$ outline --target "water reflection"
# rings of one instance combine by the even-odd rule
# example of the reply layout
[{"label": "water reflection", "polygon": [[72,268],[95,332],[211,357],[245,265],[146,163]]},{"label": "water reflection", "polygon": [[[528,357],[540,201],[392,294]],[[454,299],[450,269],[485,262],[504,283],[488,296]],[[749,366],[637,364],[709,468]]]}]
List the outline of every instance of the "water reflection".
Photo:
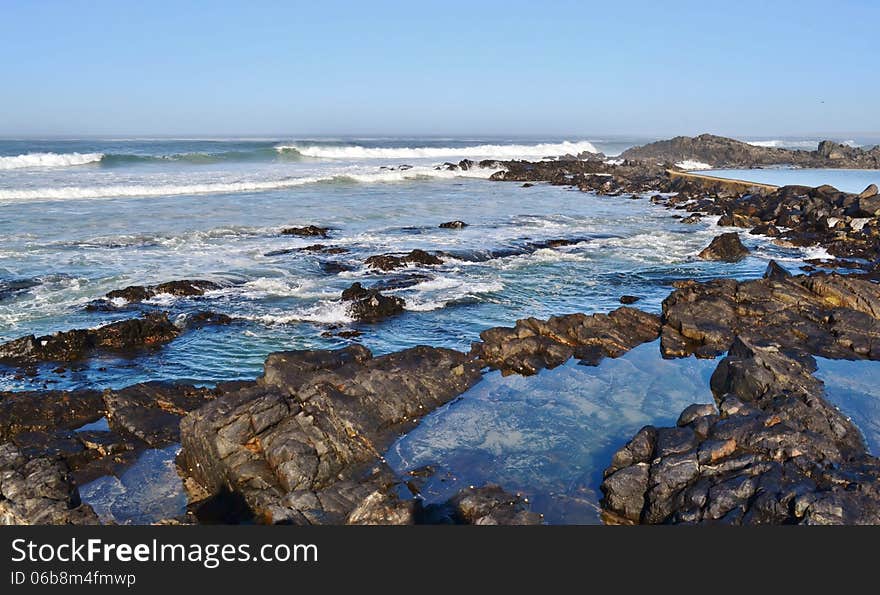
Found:
[{"label": "water reflection", "polygon": [[642,425],[672,425],[686,405],[713,401],[707,381],[718,362],[697,359],[665,360],[660,357],[658,341],[638,347],[618,359],[605,359],[597,368],[580,365],[574,361],[531,377],[510,376],[505,378],[496,372],[487,374],[483,381],[454,402],[426,417],[420,426],[392,446],[386,456],[390,465],[401,474],[428,466],[435,470],[420,489],[427,502],[443,501],[463,487],[493,482],[528,496],[535,511],[542,512],[549,523],[597,523],[600,478],[614,451],[627,441]]},{"label": "water reflection", "polygon": [[877,381],[880,377],[880,362],[872,361],[859,361],[833,360],[817,357],[818,369],[815,375],[825,383],[826,397],[854,422],[864,436],[870,453],[876,456],[880,455],[880,386]]}]

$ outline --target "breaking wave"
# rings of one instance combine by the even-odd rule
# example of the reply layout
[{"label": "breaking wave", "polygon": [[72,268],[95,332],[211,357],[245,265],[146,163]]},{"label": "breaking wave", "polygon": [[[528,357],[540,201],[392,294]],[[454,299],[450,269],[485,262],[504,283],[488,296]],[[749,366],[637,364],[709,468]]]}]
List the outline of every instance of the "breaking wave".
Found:
[{"label": "breaking wave", "polygon": [[341,146],[294,144],[277,146],[276,150],[281,153],[292,152],[308,157],[338,159],[405,159],[434,158],[469,158],[479,157],[504,159],[553,157],[569,154],[576,155],[583,152],[598,153],[598,149],[588,141],[566,141],[559,143],[543,143],[531,145],[517,145],[487,144],[465,147],[400,147],[396,148],[378,147],[367,147],[359,145],[347,145]]},{"label": "breaking wave", "polygon": [[205,194],[229,194],[268,191],[319,183],[340,183],[349,182],[370,183],[393,182],[432,178],[453,178],[458,177],[487,178],[498,170],[490,168],[475,168],[465,171],[450,171],[425,167],[402,170],[389,170],[369,173],[345,172],[322,176],[293,177],[260,181],[245,181],[181,184],[167,184],[151,185],[141,184],[125,185],[69,186],[29,189],[0,189],[0,201],[53,200],[65,200],[134,197],[151,197]]},{"label": "breaking wave", "polygon": [[23,154],[16,156],[6,156],[0,157],[0,170],[5,170],[27,168],[50,168],[76,166],[100,162],[105,155],[101,153],[64,153],[38,152]]}]

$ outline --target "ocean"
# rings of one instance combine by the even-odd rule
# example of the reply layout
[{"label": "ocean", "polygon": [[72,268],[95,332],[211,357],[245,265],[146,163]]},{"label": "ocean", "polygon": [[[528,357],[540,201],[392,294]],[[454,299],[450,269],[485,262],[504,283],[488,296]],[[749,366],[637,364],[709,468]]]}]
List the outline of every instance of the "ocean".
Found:
[{"label": "ocean", "polygon": [[[600,197],[561,187],[488,181],[495,168],[447,171],[442,164],[463,159],[533,159],[599,151],[611,155],[652,138],[299,139],[281,138],[179,139],[0,140],[0,341],[103,324],[136,316],[139,310],[124,302],[105,312],[85,307],[113,289],[180,279],[210,279],[224,286],[197,299],[157,295],[144,307],[172,311],[177,318],[205,308],[234,317],[233,324],[195,329],[157,351],[134,357],[102,356],[59,373],[47,364],[33,377],[0,366],[0,390],[108,388],[152,380],[181,380],[202,384],[257,377],[267,354],[280,350],[342,347],[356,340],[379,354],[423,344],[467,350],[482,330],[530,316],[603,312],[619,307],[622,294],[640,297],[637,307],[656,313],[676,279],[759,278],[771,258],[794,270],[806,259],[824,256],[822,250],[782,248],[756,236],[741,236],[753,254],[737,264],[705,262],[695,256],[721,230],[712,217],[688,226],[662,207],[626,196]],[[442,498],[461,486],[491,480],[513,490],[525,490],[551,522],[597,522],[597,477],[613,451],[645,423],[669,423],[689,403],[710,398],[706,385],[712,362],[662,360],[654,344],[593,368],[569,364],[527,379],[492,374],[456,402],[434,413],[388,452],[388,461],[401,472],[428,464],[443,470],[425,490],[429,497]],[[84,499],[117,522],[148,522],[184,505],[171,465],[176,449],[149,451],[130,479],[107,477],[80,488]],[[384,283],[407,304],[402,315],[373,325],[352,321],[339,294],[353,282]],[[715,173],[770,183],[828,183],[853,192],[880,181],[878,172],[769,169]],[[381,273],[363,266],[368,255],[417,249],[444,252],[443,265]],[[308,225],[331,227],[329,240],[281,235],[282,228]],[[333,255],[296,250],[317,242],[347,249]],[[817,139],[749,139],[794,147]],[[564,247],[534,249],[534,244],[559,239],[574,241]],[[464,229],[439,229],[439,224],[454,219],[469,223]],[[345,329],[363,333],[353,340],[334,336]]]}]

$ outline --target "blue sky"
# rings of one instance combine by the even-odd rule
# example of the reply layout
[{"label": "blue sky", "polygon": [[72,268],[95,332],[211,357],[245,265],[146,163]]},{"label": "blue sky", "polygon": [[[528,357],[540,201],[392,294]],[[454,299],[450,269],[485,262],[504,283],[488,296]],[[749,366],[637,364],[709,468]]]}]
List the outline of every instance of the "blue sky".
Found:
[{"label": "blue sky", "polygon": [[660,135],[708,131],[738,135],[797,135],[815,133],[877,133],[880,129],[878,47],[880,1],[649,2],[636,1],[368,2],[311,1],[307,2],[133,2],[0,0],[0,135],[356,134],[517,135],[635,134]]}]

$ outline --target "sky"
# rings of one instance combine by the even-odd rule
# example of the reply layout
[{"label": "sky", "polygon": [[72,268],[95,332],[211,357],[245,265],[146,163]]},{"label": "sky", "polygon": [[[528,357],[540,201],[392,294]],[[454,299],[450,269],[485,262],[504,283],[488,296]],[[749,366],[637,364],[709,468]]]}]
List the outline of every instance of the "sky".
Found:
[{"label": "sky", "polygon": [[0,136],[101,135],[308,135],[570,136],[586,134],[663,135],[709,132],[741,136],[880,133],[879,3],[875,0],[698,2],[517,0],[456,2],[220,1],[136,2],[0,0]]}]

